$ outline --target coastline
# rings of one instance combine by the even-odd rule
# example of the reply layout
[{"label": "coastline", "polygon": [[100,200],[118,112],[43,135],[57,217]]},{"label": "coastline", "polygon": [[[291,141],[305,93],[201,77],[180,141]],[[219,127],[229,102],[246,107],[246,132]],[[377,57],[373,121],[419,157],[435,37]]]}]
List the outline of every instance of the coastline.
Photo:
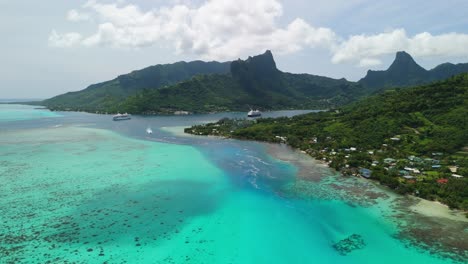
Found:
[{"label": "coastline", "polygon": [[[164,126],[166,127],[161,127],[159,128],[160,130],[171,134],[179,137],[194,138],[198,137],[200,135],[196,135],[184,132],[184,129],[189,127],[191,126]],[[226,137],[210,135],[209,135],[205,137],[212,138],[219,138],[226,139]]]},{"label": "coastline", "polygon": [[[334,169],[329,167],[326,163],[313,157],[313,156],[300,149],[294,148],[287,144],[283,143],[279,143],[259,141],[253,141],[265,144],[267,152],[272,156],[280,160],[294,164],[298,169],[298,176],[306,180],[319,181],[324,177],[317,174],[310,173],[311,169],[319,167],[330,170],[342,177],[353,177],[355,176],[346,176]],[[410,195],[406,195],[421,202],[412,205],[410,209],[412,212],[417,213],[423,216],[436,217],[457,221],[468,222],[467,212],[450,208],[446,205],[438,201],[433,201]],[[389,192],[393,195],[404,197],[400,195],[391,189],[373,180],[361,177],[355,177],[373,184],[386,192]],[[164,130],[179,136],[192,136],[196,137],[201,136],[183,132],[184,127],[174,127],[174,129],[167,128]],[[212,137],[228,139],[236,139],[231,137],[225,136],[219,136],[209,135],[206,137]],[[295,153],[295,155],[285,155],[284,149],[289,149],[290,153]],[[246,140],[244,139],[237,139],[238,140]],[[430,211],[435,210],[435,212]]]},{"label": "coastline", "polygon": [[[300,198],[305,198],[309,195],[327,199],[331,197],[321,197],[319,189],[331,187],[337,189],[343,195],[331,199],[340,199],[363,207],[374,206],[379,211],[379,215],[393,223],[396,228],[397,232],[394,236],[410,246],[414,246],[440,256],[452,259],[457,263],[462,262],[468,257],[468,243],[464,230],[468,230],[468,219],[461,210],[451,210],[448,206],[436,201],[431,201],[408,195],[404,196],[398,194],[391,189],[374,181],[370,181],[362,177],[346,176],[327,166],[322,162],[299,150],[283,144],[266,143],[266,149],[270,155],[282,161],[291,163],[298,168],[297,188],[290,190],[296,192],[306,192],[305,196]],[[315,166],[315,171],[320,170],[324,172],[328,171],[334,174],[326,173],[322,176],[312,176],[316,173],[309,169]],[[331,182],[328,178],[335,176]],[[320,182],[324,178],[324,183]]]},{"label": "coastline", "polygon": [[[391,189],[374,181],[362,177],[348,176],[344,175],[303,151],[284,144],[256,141],[264,145],[266,152],[274,158],[294,165],[297,169],[297,178],[284,186],[277,195],[287,198],[305,200],[339,200],[353,207],[357,206],[366,207],[375,212],[376,216],[381,218],[395,229],[393,237],[401,241],[409,247],[414,247],[438,256],[451,259],[456,263],[462,263],[468,256],[468,242],[463,231],[468,229],[468,221],[463,212],[450,209],[445,205],[435,201],[430,201],[408,195],[404,196],[397,193]],[[230,137],[210,136],[216,138],[232,139]],[[180,134],[182,129],[178,128]]]},{"label": "coastline", "polygon": [[[286,144],[266,143],[268,153],[274,157],[280,160],[291,163],[298,167],[298,176],[306,180],[311,180],[318,181],[323,177],[311,177],[309,173],[303,173],[306,171],[310,171],[311,165],[315,167],[319,166],[332,171],[342,177],[348,178],[353,176],[346,176],[332,168],[331,168],[325,163],[298,149],[296,149]],[[361,177],[355,177],[371,183],[385,192],[391,192],[391,194],[401,197],[410,197],[410,199],[414,199],[419,202],[408,207],[412,212],[417,213],[423,216],[436,217],[457,221],[468,222],[468,218],[464,215],[466,212],[459,210],[450,209],[448,206],[438,201],[432,201],[420,198],[412,195],[402,196],[398,194],[391,189],[382,185],[375,181]],[[288,149],[296,154],[294,155],[286,155],[280,149]]]},{"label": "coastline", "polygon": [[463,211],[451,209],[446,205],[437,201],[431,201],[412,196],[410,196],[418,201],[418,203],[409,207],[410,211],[429,217],[435,217],[447,219],[464,222],[468,223],[468,218],[466,218]]}]

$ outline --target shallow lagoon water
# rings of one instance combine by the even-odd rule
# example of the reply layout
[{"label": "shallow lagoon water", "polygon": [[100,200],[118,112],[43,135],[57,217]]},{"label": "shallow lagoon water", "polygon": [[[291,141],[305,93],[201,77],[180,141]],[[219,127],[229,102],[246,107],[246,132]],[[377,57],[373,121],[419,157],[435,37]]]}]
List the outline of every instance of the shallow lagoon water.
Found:
[{"label": "shallow lagoon water", "polygon": [[8,104],[0,104],[0,122],[4,122],[21,120],[25,120],[38,119],[50,117],[57,117],[61,115],[50,111],[46,109],[35,109],[31,106],[22,105]]},{"label": "shallow lagoon water", "polygon": [[[299,168],[288,162],[277,159],[268,154],[268,146],[259,143],[198,137],[181,137],[158,128],[187,125],[218,119],[224,114],[183,117],[137,117],[127,122],[111,122],[109,116],[94,115],[79,113],[61,113],[53,117],[47,115],[37,119],[6,121],[0,125],[0,221],[0,262],[11,263],[176,263],[454,263],[450,258],[442,258],[397,239],[398,227],[389,216],[391,200],[368,182],[357,179],[342,180],[332,171],[311,161],[309,172],[320,177],[312,181],[301,179]],[[364,247],[344,255],[339,254],[331,245],[354,234],[360,235],[365,243]],[[382,198],[360,197],[358,202],[352,188],[380,194]],[[154,134],[149,136],[144,133],[147,126],[152,126]]]}]

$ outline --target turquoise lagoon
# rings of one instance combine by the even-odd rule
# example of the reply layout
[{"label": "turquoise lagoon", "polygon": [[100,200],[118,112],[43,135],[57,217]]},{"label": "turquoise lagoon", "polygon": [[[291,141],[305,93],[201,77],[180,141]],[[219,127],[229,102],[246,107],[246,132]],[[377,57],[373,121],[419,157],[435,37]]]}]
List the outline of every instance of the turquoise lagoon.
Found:
[{"label": "turquoise lagoon", "polygon": [[58,117],[59,115],[46,109],[34,109],[34,107],[25,105],[5,104],[0,104],[0,122],[14,121],[21,120],[27,120],[43,118],[52,117]]},{"label": "turquoise lagoon", "polygon": [[[454,259],[441,257],[406,242],[398,238],[399,227],[391,216],[394,212],[391,196],[368,182],[358,179],[342,179],[329,169],[311,160],[306,167],[273,157],[269,153],[282,150],[285,155],[301,155],[290,150],[258,143],[208,138],[181,136],[159,128],[189,125],[219,118],[223,114],[188,117],[136,117],[126,122],[112,122],[109,116],[79,113],[39,114],[31,107],[1,107],[0,114],[0,234],[0,263],[453,263]],[[334,249],[333,244],[353,234],[361,236],[365,245],[361,248],[343,255]],[[148,125],[156,132],[149,136],[144,133]],[[360,194],[376,194],[372,198]],[[293,113],[270,113],[280,115]]]}]

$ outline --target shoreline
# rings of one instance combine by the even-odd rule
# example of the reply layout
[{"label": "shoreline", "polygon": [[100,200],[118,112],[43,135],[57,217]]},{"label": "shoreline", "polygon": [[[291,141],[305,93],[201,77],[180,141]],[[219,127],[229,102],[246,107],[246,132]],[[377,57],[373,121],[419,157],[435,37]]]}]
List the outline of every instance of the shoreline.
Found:
[{"label": "shoreline", "polygon": [[[312,181],[319,181],[324,177],[317,174],[309,173],[312,168],[316,169],[321,167],[322,170],[328,170],[342,177],[347,178],[351,177],[358,178],[375,185],[385,192],[389,192],[393,195],[402,198],[408,197],[407,199],[419,201],[416,203],[411,205],[408,210],[421,216],[430,217],[436,217],[449,220],[468,223],[468,217],[464,216],[467,212],[461,210],[451,209],[446,205],[438,201],[432,201],[411,195],[404,196],[397,193],[391,189],[381,184],[377,181],[361,177],[349,176],[344,175],[335,169],[330,167],[324,162],[315,158],[301,149],[294,148],[287,144],[269,142],[257,141],[252,141],[264,144],[268,153],[275,158],[283,161],[291,163],[297,167],[298,171],[298,177],[305,180]],[[193,137],[201,136],[183,132],[183,127],[172,127],[173,129],[169,127],[163,127],[162,130],[178,136]],[[209,135],[209,137],[224,139],[235,139],[230,137]],[[295,155],[285,155],[285,150]],[[244,140],[242,139],[236,139],[237,140]]]},{"label": "shoreline", "polygon": [[[302,177],[301,170],[307,170],[311,165],[334,173],[340,183],[324,183],[324,187],[334,187],[338,186],[337,190],[343,193],[343,196],[334,197],[350,203],[366,207],[375,205],[381,217],[389,220],[396,229],[395,237],[409,246],[413,246],[445,258],[453,259],[455,264],[466,258],[468,251],[468,243],[464,230],[468,230],[468,220],[463,211],[453,210],[438,201],[431,201],[409,195],[401,195],[376,181],[370,181],[362,177],[345,176],[322,162],[299,150],[286,145],[282,146],[267,142],[266,147],[269,154],[273,157],[283,161],[291,163],[298,168],[298,188],[291,191],[308,192],[307,186],[322,184],[314,181],[321,178],[334,177],[326,174],[318,178]],[[317,196],[316,189],[313,189],[312,196]],[[308,160],[309,164],[303,167],[303,162]],[[289,150],[291,154],[285,153],[281,150]],[[304,180],[310,182],[304,184]],[[317,198],[321,198],[319,193]]]},{"label": "shoreline", "polygon": [[[301,176],[300,171],[308,168],[301,167],[307,158],[311,164],[322,166],[345,178],[353,177],[361,179],[374,184],[386,192],[391,192],[392,195],[396,195],[400,197],[407,197],[394,192],[392,189],[385,186],[376,181],[362,177],[346,176],[334,169],[328,166],[326,163],[319,160],[299,149],[294,148],[286,144],[270,143],[266,143],[268,153],[274,157],[280,160],[293,163],[299,170],[298,176]],[[427,200],[413,195],[407,195],[410,199],[414,199],[418,201],[418,203],[413,205],[408,208],[413,212],[424,216],[444,218],[456,221],[468,222],[468,218],[463,214],[468,213],[461,210],[451,209],[446,205],[438,201]],[[298,156],[304,156],[303,160],[291,158],[286,157],[280,153],[273,151],[280,149],[276,145],[281,146],[283,145]],[[303,179],[311,179],[307,177]]]},{"label": "shoreline", "polygon": [[[137,116],[182,116],[205,115],[209,114],[230,113],[247,113],[244,108],[237,110],[210,111],[195,111],[177,110],[170,112],[144,112],[134,113],[128,112],[129,114]],[[90,111],[92,110],[73,109],[67,108],[69,109],[54,108],[48,107],[44,105],[38,104],[29,104],[29,102],[19,102],[4,103],[0,102],[0,104],[13,104],[35,106],[40,106],[52,112],[71,112],[84,113],[106,115],[113,115],[117,113],[117,112],[98,110]],[[263,113],[283,111],[307,111],[318,112],[327,111],[330,109],[316,108],[318,109],[310,108],[286,108],[282,109],[276,109],[262,110]]]},{"label": "shoreline", "polygon": [[453,220],[454,221],[459,221],[468,223],[468,218],[465,216],[463,211],[450,209],[448,206],[438,201],[432,201],[413,196],[410,196],[411,198],[416,199],[418,203],[409,207],[410,211],[429,217],[435,217]]},{"label": "shoreline", "polygon": [[[303,150],[292,147],[289,145],[284,143],[266,142],[262,141],[250,140],[256,142],[264,144],[267,148],[267,152],[275,158],[287,162],[293,163],[298,169],[298,176],[304,176],[303,171],[309,169],[311,164],[313,164],[315,168],[318,165],[340,175],[340,177],[348,177],[335,169],[328,166],[328,164],[315,158]],[[411,211],[423,216],[444,218],[455,221],[468,222],[467,212],[460,210],[448,208],[449,206],[438,201],[427,200],[413,195],[408,195],[406,196],[420,201],[410,207]],[[349,177],[358,178],[376,185],[386,192],[391,192],[391,194],[401,197],[407,197],[405,196],[399,194],[392,189],[374,180],[362,177],[348,176]],[[296,157],[281,155],[282,151],[278,152],[272,151],[275,147],[276,149],[283,148],[288,148],[293,153],[295,153]],[[230,137],[209,135],[206,137],[213,137],[227,139],[246,140],[244,139],[238,139]],[[318,181],[323,177],[303,177],[303,179]],[[181,133],[197,137],[201,135],[195,135],[183,132]],[[297,155],[304,156],[301,160],[297,159]],[[430,209],[437,211],[432,213]]]}]

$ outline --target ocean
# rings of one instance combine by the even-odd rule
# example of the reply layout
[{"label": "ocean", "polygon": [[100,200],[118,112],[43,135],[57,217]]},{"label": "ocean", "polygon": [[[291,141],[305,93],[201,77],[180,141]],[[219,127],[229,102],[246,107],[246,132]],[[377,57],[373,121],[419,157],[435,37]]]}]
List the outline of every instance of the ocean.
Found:
[{"label": "ocean", "polygon": [[[181,132],[183,127],[217,120],[223,117],[244,117],[246,113],[227,113],[181,116],[133,116],[132,120],[113,122],[111,116],[72,112],[52,112],[31,106],[0,104],[0,263],[327,263],[462,263],[467,251],[463,235],[468,229],[466,222],[429,219],[409,213],[403,205],[408,201],[367,180],[344,177],[320,163],[286,146],[218,138],[186,135]],[[413,231],[422,226],[428,232],[442,223],[453,228],[436,232],[446,232],[457,240],[458,250],[452,252],[439,245],[428,245],[421,234]],[[267,117],[290,116],[311,111],[279,111],[263,113]],[[153,134],[146,134],[147,127],[152,127]]]}]

